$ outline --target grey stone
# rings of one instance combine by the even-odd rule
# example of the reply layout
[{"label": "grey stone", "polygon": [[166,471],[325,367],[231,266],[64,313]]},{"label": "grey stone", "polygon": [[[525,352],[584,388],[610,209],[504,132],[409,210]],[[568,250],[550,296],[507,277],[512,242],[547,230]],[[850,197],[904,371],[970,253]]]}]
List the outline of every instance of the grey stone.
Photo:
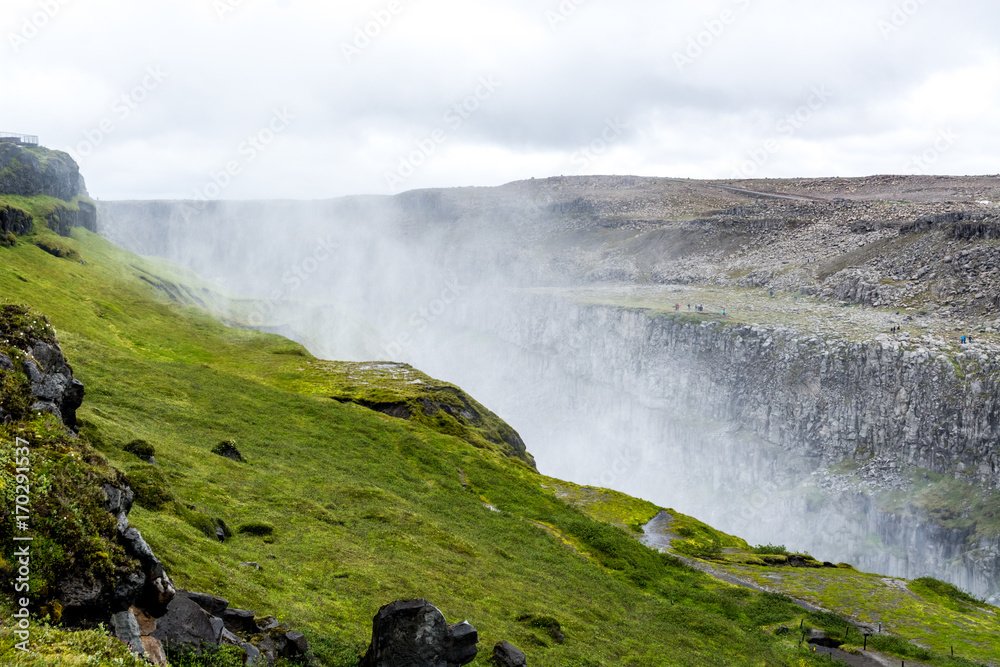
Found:
[{"label": "grey stone", "polygon": [[162,642],[165,647],[188,645],[200,649],[203,645],[218,646],[222,637],[223,626],[220,619],[215,619],[196,603],[183,595],[175,595],[166,607],[166,613],[157,620],[157,627],[151,635]]},{"label": "grey stone", "polygon": [[198,592],[183,591],[183,594],[196,603],[209,613],[215,616],[222,616],[230,604],[228,601],[220,597]]},{"label": "grey stone", "polygon": [[225,624],[226,628],[235,633],[243,633],[254,634],[260,631],[255,620],[254,612],[246,610],[234,609],[226,609],[222,616]]},{"label": "grey stone", "polygon": [[282,645],[279,653],[283,657],[293,659],[307,656],[308,652],[308,642],[302,633],[295,631],[288,631],[284,633]]},{"label": "grey stone", "polygon": [[15,367],[12,361],[9,357],[2,353],[0,353],[0,370],[11,372],[15,371]]},{"label": "grey stone", "polygon": [[492,658],[493,662],[499,667],[526,667],[527,663],[525,654],[507,641],[500,641],[494,647]]},{"label": "grey stone", "polygon": [[383,606],[373,620],[372,642],[358,667],[409,667],[418,665],[426,667],[460,667],[475,659],[478,636],[474,628],[466,622],[449,626],[440,610],[423,599],[399,601]]},{"label": "grey stone", "polygon": [[115,630],[115,636],[120,640],[130,647],[131,651],[136,655],[143,656],[145,651],[140,632],[138,623],[134,615],[129,611],[122,611],[112,615],[112,624]]}]

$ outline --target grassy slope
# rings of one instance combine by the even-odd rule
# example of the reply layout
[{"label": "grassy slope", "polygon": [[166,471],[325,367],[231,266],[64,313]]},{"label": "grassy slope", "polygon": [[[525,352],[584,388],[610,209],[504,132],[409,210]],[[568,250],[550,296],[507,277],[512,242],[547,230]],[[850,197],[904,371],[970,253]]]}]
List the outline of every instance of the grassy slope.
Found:
[{"label": "grassy slope", "polygon": [[[198,311],[178,307],[140,277],[142,271],[170,273],[165,267],[140,260],[79,229],[71,244],[87,264],[58,259],[25,242],[1,252],[0,281],[5,299],[28,303],[49,316],[78,377],[87,384],[83,431],[115,465],[150,485],[161,475],[173,500],[158,510],[135,508],[132,519],[166,563],[179,586],[222,594],[236,606],[273,614],[309,631],[326,664],[364,648],[377,607],[394,599],[423,596],[437,604],[451,620],[469,619],[479,628],[484,659],[493,643],[505,638],[527,650],[533,665],[651,665],[810,664],[811,656],[758,630],[758,626],[793,618],[796,612],[785,600],[765,598],[716,582],[638,545],[627,532],[593,520],[555,495],[528,465],[413,421],[405,421],[328,398],[315,385],[324,366],[281,337],[224,327]],[[220,517],[231,526],[262,520],[277,528],[270,539],[240,535],[223,544],[206,538],[197,526],[204,517]],[[119,448],[134,438],[145,438],[156,446],[156,470]],[[249,461],[242,465],[209,453],[212,445],[233,438]],[[547,632],[545,616],[558,620],[566,639],[560,644]],[[629,511],[628,523],[649,515],[646,507]],[[261,563],[261,571],[239,566],[245,560]]]}]

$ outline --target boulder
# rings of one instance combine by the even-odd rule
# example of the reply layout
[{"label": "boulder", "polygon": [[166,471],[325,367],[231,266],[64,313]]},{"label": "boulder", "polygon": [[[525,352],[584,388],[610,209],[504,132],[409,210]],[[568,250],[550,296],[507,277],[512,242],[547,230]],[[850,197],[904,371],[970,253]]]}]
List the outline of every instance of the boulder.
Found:
[{"label": "boulder", "polygon": [[495,644],[493,652],[492,659],[497,667],[526,667],[527,663],[525,654],[505,640]]},{"label": "boulder", "polygon": [[0,352],[0,370],[11,372],[15,371],[15,367],[11,359],[6,355]]},{"label": "boulder", "polygon": [[222,616],[230,604],[228,601],[220,597],[202,593],[186,591],[178,591],[178,593],[182,593],[200,606],[209,613],[215,616]]},{"label": "boulder", "polygon": [[175,596],[176,592],[172,581],[166,572],[161,562],[154,554],[137,529],[129,526],[120,537],[126,552],[141,563],[146,580],[142,593],[136,601],[140,606],[156,616],[166,613],[167,606]]},{"label": "boulder", "polygon": [[31,386],[31,393],[35,401],[31,408],[33,411],[50,413],[56,416],[70,429],[76,430],[76,410],[81,406],[85,392],[84,385],[73,377],[71,367],[67,364],[59,347],[42,341],[34,341],[31,350],[31,357],[24,359],[23,367]]},{"label": "boulder", "polygon": [[275,640],[275,644],[278,656],[290,659],[305,658],[308,653],[308,643],[303,634],[296,631],[286,631],[279,634]]},{"label": "boulder", "polygon": [[222,637],[223,625],[222,620],[212,616],[184,594],[176,594],[167,606],[165,614],[157,619],[156,629],[151,635],[167,647],[186,645],[194,647],[200,652],[203,646],[214,647],[218,646]]},{"label": "boulder", "polygon": [[121,611],[112,616],[112,625],[114,628],[116,637],[128,646],[135,655],[142,656],[145,654],[145,649],[141,638],[140,629],[135,616],[130,611]]},{"label": "boulder", "polygon": [[367,652],[358,667],[409,667],[417,665],[424,667],[460,667],[471,662],[477,654],[478,633],[469,623],[463,622],[449,626],[440,610],[423,599],[392,602],[382,607],[373,619],[372,641]]},{"label": "boulder", "polygon": [[147,660],[158,667],[170,667],[162,643],[154,637],[150,636],[144,636],[141,638],[145,651],[145,656]]},{"label": "boulder", "polygon": [[255,615],[252,611],[236,609],[226,609],[222,615],[225,626],[229,631],[236,633],[256,634],[261,631],[255,620]]}]

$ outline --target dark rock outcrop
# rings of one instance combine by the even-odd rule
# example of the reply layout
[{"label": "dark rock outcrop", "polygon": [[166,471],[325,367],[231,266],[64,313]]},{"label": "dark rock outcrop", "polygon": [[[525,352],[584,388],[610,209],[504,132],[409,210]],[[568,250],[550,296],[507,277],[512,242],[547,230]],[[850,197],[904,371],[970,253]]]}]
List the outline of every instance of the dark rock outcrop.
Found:
[{"label": "dark rock outcrop", "polygon": [[382,607],[373,619],[373,629],[371,645],[359,663],[359,667],[410,667],[416,665],[431,667],[459,667],[473,661],[477,654],[478,632],[467,622],[448,625],[442,613],[424,599],[391,602]]},{"label": "dark rock outcrop", "polygon": [[200,651],[205,646],[218,646],[222,638],[223,622],[207,612],[184,592],[179,592],[167,605],[165,614],[157,619],[156,630],[151,634],[167,648],[176,646],[189,645]]},{"label": "dark rock outcrop", "polygon": [[40,195],[47,195],[66,201],[87,193],[84,181],[78,166],[69,154],[40,147],[29,148],[7,143],[0,143],[0,193],[32,197]]},{"label": "dark rock outcrop", "polygon": [[525,654],[515,647],[506,641],[500,641],[494,647],[492,658],[494,664],[498,667],[526,667],[527,663]]},{"label": "dark rock outcrop", "polygon": [[105,509],[116,518],[116,528],[119,538],[127,554],[139,562],[141,570],[137,573],[130,573],[125,579],[119,578],[115,586],[115,604],[120,609],[127,609],[136,604],[151,611],[154,615],[163,613],[176,593],[174,586],[162,563],[155,555],[138,530],[129,525],[128,514],[133,504],[135,496],[133,490],[127,486],[120,487],[108,484],[102,488],[106,498]]},{"label": "dark rock outcrop", "polygon": [[0,234],[8,232],[18,235],[28,234],[32,231],[33,219],[31,215],[20,209],[8,206],[0,206]]},{"label": "dark rock outcrop", "polygon": [[31,386],[31,392],[35,402],[32,406],[32,410],[40,412],[48,412],[60,418],[68,428],[76,430],[76,410],[81,406],[85,392],[84,385],[73,377],[72,370],[66,361],[59,346],[41,341],[34,341],[30,358],[25,359],[23,366]]},{"label": "dark rock outcrop", "polygon": [[248,610],[234,609],[226,609],[222,615],[225,626],[230,632],[237,633],[248,633],[252,634],[260,631],[256,623],[254,612]]},{"label": "dark rock outcrop", "polygon": [[184,593],[188,598],[196,603],[207,612],[215,616],[223,616],[229,605],[228,601],[223,598],[207,594],[189,591]]},{"label": "dark rock outcrop", "polygon": [[97,210],[95,205],[86,201],[77,202],[77,208],[59,208],[47,216],[48,227],[62,236],[69,237],[73,228],[80,227],[96,233],[97,227]]}]

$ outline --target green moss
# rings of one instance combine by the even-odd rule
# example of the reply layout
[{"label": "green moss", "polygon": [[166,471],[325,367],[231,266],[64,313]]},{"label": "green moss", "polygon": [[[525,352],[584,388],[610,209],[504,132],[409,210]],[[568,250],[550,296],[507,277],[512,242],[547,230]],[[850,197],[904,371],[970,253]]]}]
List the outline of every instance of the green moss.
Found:
[{"label": "green moss", "polygon": [[141,507],[155,511],[160,510],[173,501],[174,497],[166,480],[158,467],[150,465],[133,465],[128,468],[127,474],[129,483],[135,494],[135,502]]},{"label": "green moss", "polygon": [[275,532],[274,526],[266,522],[256,521],[252,521],[238,525],[236,532],[239,534],[244,534],[261,537],[270,536]]},{"label": "green moss", "polygon": [[142,459],[147,460],[155,456],[155,447],[145,440],[139,439],[131,441],[123,447],[124,451],[131,453]]},{"label": "green moss", "polygon": [[74,249],[67,247],[65,243],[45,237],[46,238],[39,238],[35,241],[35,245],[46,252],[55,257],[72,261],[80,261],[80,254]]}]

